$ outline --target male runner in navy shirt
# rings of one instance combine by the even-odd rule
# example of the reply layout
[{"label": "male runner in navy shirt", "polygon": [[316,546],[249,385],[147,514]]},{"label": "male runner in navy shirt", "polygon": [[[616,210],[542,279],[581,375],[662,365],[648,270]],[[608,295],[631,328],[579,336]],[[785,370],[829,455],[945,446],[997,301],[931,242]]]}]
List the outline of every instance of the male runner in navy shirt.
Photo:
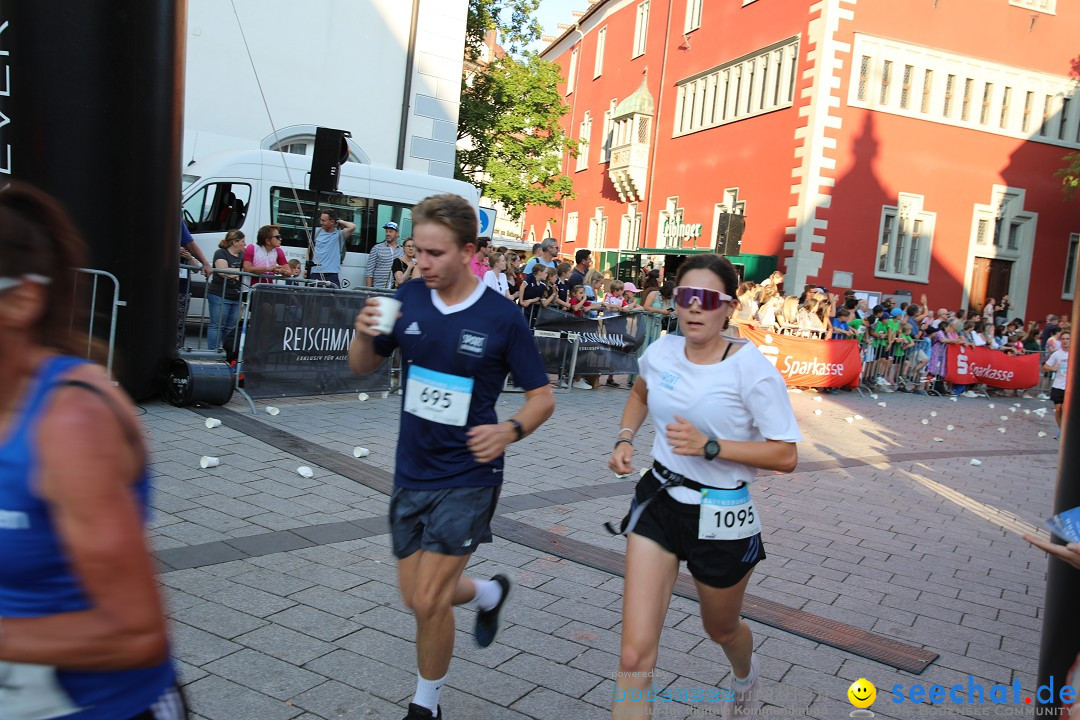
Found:
[{"label": "male runner in navy shirt", "polygon": [[[350,368],[359,374],[371,372],[398,347],[402,351],[404,392],[399,437],[409,441],[398,443],[393,491],[389,508],[393,553],[397,556],[400,593],[417,620],[418,685],[405,720],[442,719],[438,694],[446,678],[454,643],[453,605],[474,601],[478,609],[475,632],[478,644],[484,648],[494,642],[503,603],[511,586],[505,575],[479,582],[463,575],[469,556],[480,543],[492,541],[490,527],[503,479],[503,453],[509,444],[533,432],[554,413],[554,399],[541,358],[519,308],[483,284],[469,269],[479,229],[475,210],[462,198],[452,194],[429,197],[412,209],[413,237],[422,278],[401,285],[395,296],[403,305],[390,335],[380,335],[374,328],[381,312],[372,298],[356,319],[356,334],[349,350]],[[509,371],[525,393],[525,405],[510,419],[499,423],[494,406]]]}]

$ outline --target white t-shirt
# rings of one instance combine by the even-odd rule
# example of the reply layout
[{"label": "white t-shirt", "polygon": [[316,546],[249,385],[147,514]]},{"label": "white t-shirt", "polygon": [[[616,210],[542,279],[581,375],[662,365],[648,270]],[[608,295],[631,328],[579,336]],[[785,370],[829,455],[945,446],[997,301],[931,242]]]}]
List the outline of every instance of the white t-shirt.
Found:
[{"label": "white t-shirt", "polygon": [[493,270],[487,270],[484,275],[483,280],[486,285],[505,297],[509,296],[509,284],[505,273],[496,274]]},{"label": "white t-shirt", "polygon": [[1066,388],[1068,361],[1069,363],[1069,352],[1060,349],[1052,353],[1047,359],[1045,365],[1058,366],[1052,384],[1052,388],[1064,390]]},{"label": "white t-shirt", "polygon": [[[775,440],[797,443],[803,439],[796,422],[783,378],[774,366],[747,340],[733,340],[735,347],[724,362],[707,365],[692,364],[685,355],[685,337],[668,334],[649,344],[639,362],[640,375],[648,387],[648,405],[655,431],[652,456],[665,467],[705,485],[728,489],[736,488],[741,483],[754,481],[756,468],[718,458],[709,462],[700,456],[676,455],[668,443],[665,428],[678,415],[723,445],[724,441],[752,441]],[[674,499],[689,504],[700,504],[700,493],[681,487],[667,490]]]}]

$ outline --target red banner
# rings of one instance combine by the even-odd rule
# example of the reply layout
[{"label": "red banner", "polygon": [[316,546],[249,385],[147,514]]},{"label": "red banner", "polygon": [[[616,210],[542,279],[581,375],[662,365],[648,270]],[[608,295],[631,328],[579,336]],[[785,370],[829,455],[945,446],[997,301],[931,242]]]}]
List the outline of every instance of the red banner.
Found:
[{"label": "red banner", "polygon": [[954,345],[947,345],[946,381],[963,385],[980,383],[997,388],[1014,389],[1027,389],[1037,385],[1040,377],[1040,354],[1013,355],[983,347],[970,347]]},{"label": "red banner", "polygon": [[754,343],[762,354],[778,368],[788,387],[832,387],[857,386],[861,371],[861,360],[857,342],[853,340],[823,340],[800,338],[770,332],[739,325],[740,335]]}]

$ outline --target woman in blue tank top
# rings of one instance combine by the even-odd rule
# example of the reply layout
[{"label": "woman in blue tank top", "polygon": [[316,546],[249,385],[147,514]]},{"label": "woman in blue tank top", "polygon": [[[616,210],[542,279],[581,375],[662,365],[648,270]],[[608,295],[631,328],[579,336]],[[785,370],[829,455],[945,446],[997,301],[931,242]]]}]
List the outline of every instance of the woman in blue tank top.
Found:
[{"label": "woman in blue tank top", "polygon": [[185,716],[168,650],[164,616],[144,535],[148,487],[145,451],[131,404],[99,367],[78,357],[78,342],[68,329],[87,326],[73,319],[75,270],[82,264],[82,242],[63,210],[45,194],[17,183],[0,193],[0,378],[0,532],[0,716],[6,720],[174,720]]}]

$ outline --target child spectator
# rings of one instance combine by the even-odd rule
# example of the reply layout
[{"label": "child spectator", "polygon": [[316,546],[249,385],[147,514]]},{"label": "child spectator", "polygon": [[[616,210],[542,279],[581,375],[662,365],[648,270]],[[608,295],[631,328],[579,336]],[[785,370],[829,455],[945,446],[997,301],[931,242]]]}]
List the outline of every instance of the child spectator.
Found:
[{"label": "child spectator", "polygon": [[623,296],[624,302],[623,306],[624,310],[640,310],[642,305],[637,301],[636,296],[639,291],[637,287],[632,282],[625,282],[623,288]]},{"label": "child spectator", "polygon": [[626,304],[624,293],[624,284],[622,280],[613,279],[610,283],[608,292],[605,296],[603,301],[610,309],[622,312]]},{"label": "child spectator", "polygon": [[[294,277],[298,277],[301,275],[300,268],[300,261],[294,258],[288,261],[288,264],[292,271]],[[286,280],[285,284],[293,286],[301,284],[295,280]]]},{"label": "child spectator", "polygon": [[584,285],[576,285],[572,288],[569,302],[570,306],[570,310],[576,317],[584,317],[585,311],[589,303],[586,294]]},{"label": "child spectator", "polygon": [[558,265],[556,272],[556,277],[554,287],[556,295],[554,302],[558,308],[568,311],[572,310],[569,300],[571,289],[569,282],[569,278],[574,266],[567,262],[563,262]]},{"label": "child spectator", "polygon": [[842,307],[831,320],[832,327],[833,329],[831,339],[851,339],[855,337],[856,333],[849,324],[852,315],[852,311]]}]

